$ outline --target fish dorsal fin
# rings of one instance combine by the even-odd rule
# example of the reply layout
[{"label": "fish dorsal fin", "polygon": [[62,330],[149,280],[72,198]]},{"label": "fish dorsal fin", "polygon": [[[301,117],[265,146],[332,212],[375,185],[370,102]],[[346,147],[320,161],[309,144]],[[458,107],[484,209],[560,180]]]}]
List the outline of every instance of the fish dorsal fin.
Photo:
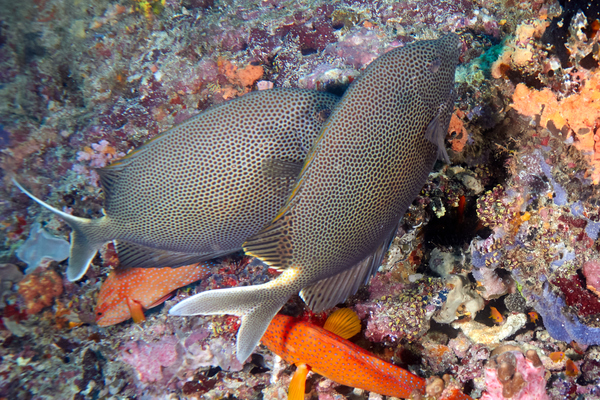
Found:
[{"label": "fish dorsal fin", "polygon": [[323,328],[345,339],[349,339],[359,333],[361,329],[361,324],[360,320],[355,312],[349,308],[343,308],[335,311],[328,317]]},{"label": "fish dorsal fin", "polygon": [[123,266],[129,268],[147,268],[178,267],[218,257],[224,255],[223,253],[197,254],[182,253],[153,248],[129,242],[115,241],[115,245],[120,263]]},{"label": "fish dorsal fin", "polygon": [[271,267],[278,270],[282,270],[287,269],[291,254],[291,240],[289,223],[289,219],[285,214],[278,217],[268,226],[247,240],[243,245],[243,249],[246,253],[259,259]]},{"label": "fish dorsal fin", "polygon": [[108,199],[111,195],[114,185],[118,180],[120,173],[130,165],[138,158],[146,153],[150,149],[171,133],[175,129],[171,129],[161,134],[160,134],[149,140],[123,157],[115,161],[111,164],[105,167],[96,169],[95,170],[98,174],[105,194],[105,198]]},{"label": "fish dorsal fin", "polygon": [[371,276],[375,274],[380,266],[389,246],[395,235],[396,229],[391,231],[387,240],[382,243],[372,254],[361,261],[351,268],[331,277],[319,281],[303,289],[300,293],[300,295],[310,309],[316,312],[320,312],[344,301],[358,290],[361,285],[368,283]]}]

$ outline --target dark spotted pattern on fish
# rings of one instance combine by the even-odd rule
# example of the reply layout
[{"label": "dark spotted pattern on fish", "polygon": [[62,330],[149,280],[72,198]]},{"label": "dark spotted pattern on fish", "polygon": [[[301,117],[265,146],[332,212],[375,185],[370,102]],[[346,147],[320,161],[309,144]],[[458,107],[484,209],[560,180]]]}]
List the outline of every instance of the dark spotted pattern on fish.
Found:
[{"label": "dark spotted pattern on fish", "polygon": [[285,206],[273,222],[244,244],[244,250],[284,272],[274,280],[262,285],[205,292],[192,297],[175,306],[170,312],[176,315],[213,314],[227,313],[242,316],[242,323],[238,333],[237,356],[241,361],[249,356],[281,306],[298,291],[313,309],[322,309],[343,301],[377,270],[402,216],[422,187],[437,157],[448,159],[443,146],[454,102],[454,76],[459,54],[459,37],[453,33],[436,40],[415,42],[389,52],[376,59],[350,87],[326,123],[317,143],[308,156],[298,182]]}]

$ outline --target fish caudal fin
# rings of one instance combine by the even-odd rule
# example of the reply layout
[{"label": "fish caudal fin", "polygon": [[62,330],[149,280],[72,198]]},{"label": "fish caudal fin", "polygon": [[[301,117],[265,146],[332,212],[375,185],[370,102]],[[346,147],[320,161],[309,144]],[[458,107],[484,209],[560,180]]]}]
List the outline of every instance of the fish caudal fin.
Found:
[{"label": "fish caudal fin", "polygon": [[182,301],[169,310],[169,314],[180,316],[228,314],[240,317],[241,323],[237,336],[237,347],[236,351],[237,359],[242,363],[249,357],[267,329],[272,319],[286,302],[292,294],[297,293],[298,289],[294,284],[290,284],[296,272],[290,269],[285,271],[277,278],[265,284],[251,286],[212,290],[200,293]]},{"label": "fish caudal fin", "polygon": [[305,394],[305,390],[306,378],[308,374],[309,370],[308,366],[305,364],[299,364],[294,374],[290,383],[288,394],[288,400],[304,400]]},{"label": "fish caudal fin", "polygon": [[13,177],[12,182],[24,193],[40,205],[56,214],[63,219],[72,228],[71,237],[71,245],[67,271],[67,277],[69,281],[76,281],[82,278],[96,254],[104,242],[95,242],[90,240],[90,234],[99,228],[100,220],[94,220],[76,217],[61,211],[49,205],[36,197],[28,191]]}]

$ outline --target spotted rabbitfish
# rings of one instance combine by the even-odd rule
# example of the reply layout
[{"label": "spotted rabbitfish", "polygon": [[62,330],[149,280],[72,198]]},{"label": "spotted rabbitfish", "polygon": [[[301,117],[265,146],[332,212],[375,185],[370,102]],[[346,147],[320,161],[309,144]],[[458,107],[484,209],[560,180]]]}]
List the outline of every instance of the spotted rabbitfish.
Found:
[{"label": "spotted rabbitfish", "polygon": [[241,316],[241,324],[237,337],[237,357],[242,362],[250,355],[275,315],[291,296],[299,292],[310,308],[317,312],[343,301],[369,279],[379,266],[406,210],[421,189],[438,157],[448,160],[444,142],[454,104],[454,75],[459,56],[459,37],[453,33],[436,40],[417,41],[382,55],[368,66],[360,77],[350,86],[324,126],[317,142],[308,155],[292,194],[273,222],[244,243],[245,251],[282,272],[276,279],[261,285],[214,290],[200,293],[183,301],[170,310],[173,315],[228,314]]},{"label": "spotted rabbitfish", "polygon": [[14,179],[14,183],[35,201],[64,219],[72,229],[70,255],[66,277],[73,282],[82,277],[101,246],[110,241],[115,241],[120,264],[125,267],[175,267],[191,264],[241,250],[242,243],[270,222],[284,204],[296,182],[306,156],[338,98],[327,93],[297,89],[273,89],[252,93],[211,108],[156,137],[117,162],[98,170],[105,196],[104,216],[97,219],[75,217],[54,208],[34,196]]}]

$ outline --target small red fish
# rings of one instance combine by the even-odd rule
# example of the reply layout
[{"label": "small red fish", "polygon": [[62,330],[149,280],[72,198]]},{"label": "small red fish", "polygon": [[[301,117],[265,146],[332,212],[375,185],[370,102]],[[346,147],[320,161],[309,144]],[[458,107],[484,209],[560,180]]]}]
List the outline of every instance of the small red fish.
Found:
[{"label": "small red fish", "polygon": [[553,352],[549,354],[549,358],[554,362],[559,362],[563,361],[565,357],[565,353],[561,351],[556,351],[558,352]]},{"label": "small red fish", "polygon": [[533,323],[537,323],[538,319],[539,319],[539,315],[534,311],[532,311],[528,313],[529,317],[530,317],[530,321]]},{"label": "small red fish", "polygon": [[211,273],[210,263],[198,263],[176,268],[134,268],[113,270],[103,283],[98,298],[96,309],[96,323],[100,326],[107,326],[114,325],[132,318],[137,324],[145,319],[144,310],[154,307],[164,302],[174,290],[204,278]]},{"label": "small red fish", "polygon": [[[384,395],[402,398],[408,398],[414,390],[425,393],[425,380],[399,367],[384,361],[346,339],[360,332],[360,320],[350,309],[341,309],[332,314],[323,328],[292,317],[281,315],[275,316],[261,340],[263,344],[288,362],[295,364],[297,368],[290,385],[288,400],[304,400],[306,374],[311,370],[340,384],[362,389]],[[458,399],[472,399],[461,392],[452,397]]]},{"label": "small red fish", "polygon": [[490,318],[492,318],[493,319],[495,323],[500,324],[504,321],[504,319],[501,313],[494,307],[490,307],[491,313]]},{"label": "small red fish", "polygon": [[577,366],[571,359],[567,359],[566,364],[566,369],[565,374],[570,377],[576,377],[579,373],[579,371]]}]

